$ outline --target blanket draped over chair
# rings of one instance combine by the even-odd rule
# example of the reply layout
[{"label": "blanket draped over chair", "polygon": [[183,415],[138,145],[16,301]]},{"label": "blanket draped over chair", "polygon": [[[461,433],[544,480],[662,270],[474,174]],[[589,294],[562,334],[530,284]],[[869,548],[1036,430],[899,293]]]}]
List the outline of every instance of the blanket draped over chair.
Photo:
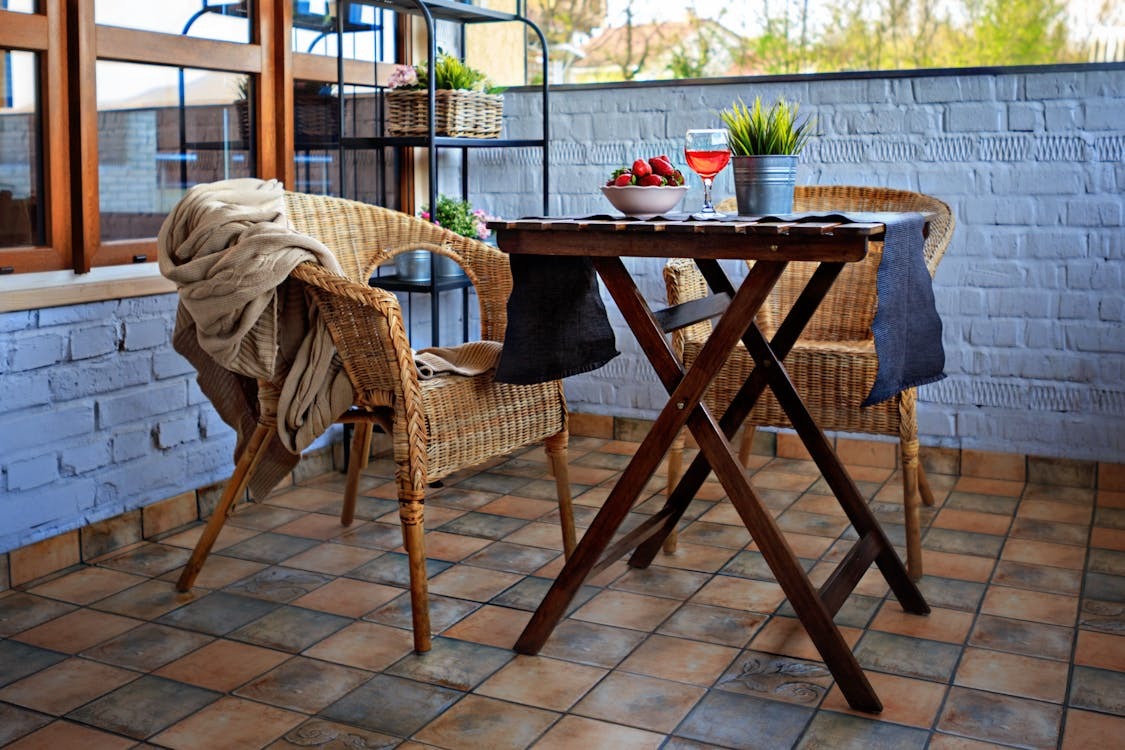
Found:
[{"label": "blanket draped over chair", "polygon": [[163,222],[157,241],[160,272],[178,286],[179,302],[172,346],[197,369],[199,386],[223,419],[237,431],[236,461],[260,414],[258,380],[278,385],[277,430],[249,486],[254,497],[265,496],[298,462],[302,451],[352,405],[354,393],[327,329],[299,284],[288,280],[290,272],[301,262],[314,262],[337,274],[343,273],[334,254],[319,241],[293,230],[285,216],[283,186],[278,181],[244,178],[194,186]]}]

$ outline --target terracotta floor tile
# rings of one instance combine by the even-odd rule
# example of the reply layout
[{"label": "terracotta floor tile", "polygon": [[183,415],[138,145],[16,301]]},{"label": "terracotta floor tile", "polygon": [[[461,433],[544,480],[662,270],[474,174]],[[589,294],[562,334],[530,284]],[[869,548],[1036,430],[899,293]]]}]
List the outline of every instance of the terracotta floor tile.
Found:
[{"label": "terracotta floor tile", "polygon": [[1081,570],[1085,563],[1086,552],[1085,548],[1076,546],[1024,539],[1008,539],[1001,554],[1001,559],[1033,564],[1046,565]]},{"label": "terracotta floor tile", "polygon": [[1057,703],[1061,703],[1065,696],[1067,686],[1068,666],[1065,662],[1047,660],[1021,655],[975,648],[966,648],[953,680],[956,685]]},{"label": "terracotta floor tile", "polygon": [[575,706],[572,713],[592,718],[652,731],[667,733],[671,732],[705,693],[705,688],[646,676],[615,671],[604,679]]},{"label": "terracotta floor tile", "polygon": [[250,680],[291,658],[290,654],[242,643],[225,640],[216,640],[191,653],[176,660],[157,670],[154,674],[219,692],[229,692]]},{"label": "terracotta floor tile", "polygon": [[954,686],[951,690],[937,724],[938,729],[970,738],[1028,748],[1055,748],[1061,725],[1062,709],[1059,705]]},{"label": "terracotta floor tile", "polygon": [[342,575],[371,560],[379,554],[376,550],[331,542],[326,542],[286,560],[286,566],[335,575]]},{"label": "terracotta floor tile", "polygon": [[519,655],[473,691],[478,694],[555,711],[567,711],[607,674],[608,670],[540,656],[529,656]]},{"label": "terracotta floor tile", "polygon": [[1093,514],[1093,508],[1086,506],[1069,503],[1025,499],[1021,502],[1016,516],[1039,520],[1054,521],[1071,524],[1090,524]]},{"label": "terracotta floor tile", "polygon": [[[932,726],[947,692],[947,686],[939,683],[870,671],[867,676],[873,688],[883,704],[883,710],[878,716],[879,720],[928,729]],[[833,686],[820,707],[868,718],[871,714],[856,711],[849,706],[838,685]]]},{"label": "terracotta floor tile", "polygon": [[372,675],[365,671],[304,657],[296,657],[245,684],[235,692],[239,696],[287,710],[311,714],[320,711],[369,680]]},{"label": "terracotta floor tile", "polygon": [[254,747],[262,747],[302,722],[306,718],[300,714],[266,705],[233,697],[225,697],[152,738],[155,743],[179,750],[192,750],[203,747],[213,750],[241,750]]},{"label": "terracotta floor tile", "polygon": [[994,559],[932,550],[925,550],[923,554],[923,565],[924,575],[931,575],[948,578],[979,582],[985,582],[989,580],[996,563]]},{"label": "terracotta floor tile", "polygon": [[10,591],[0,594],[0,639],[34,627],[77,609],[74,605],[34,595],[21,591]]},{"label": "terracotta floor tile", "polygon": [[209,636],[151,623],[146,623],[82,652],[83,656],[106,663],[141,671],[151,671],[201,647],[213,640]]},{"label": "terracotta floor tile", "polygon": [[59,750],[63,748],[83,748],[83,750],[124,750],[135,746],[136,741],[67,721],[56,721],[6,746],[10,750]]},{"label": "terracotta floor tile", "polygon": [[574,612],[573,618],[602,624],[646,631],[652,631],[680,605],[676,600],[612,590],[602,592]]},{"label": "terracotta floor tile", "polygon": [[485,605],[444,631],[445,636],[503,648],[511,648],[531,618],[531,612],[497,606]]},{"label": "terracotta floor tile", "polygon": [[707,572],[715,572],[724,566],[735,554],[735,550],[718,548],[680,541],[674,553],[668,554],[661,552],[657,554],[653,561],[653,565],[666,567],[670,567]]},{"label": "terracotta floor tile", "polygon": [[1096,493],[1095,502],[1098,507],[1121,508],[1125,508],[1125,491],[1120,490],[1116,491],[1104,489],[1099,489]]},{"label": "terracotta floor tile", "polygon": [[766,614],[772,613],[786,597],[777,583],[758,581],[722,576],[717,576],[692,597],[691,603],[716,606],[751,611]]},{"label": "terracotta floor tile", "polygon": [[998,564],[992,578],[994,584],[1076,596],[1081,592],[1082,576],[1080,571],[1050,566],[1034,565],[1002,559]]},{"label": "terracotta floor tile", "polygon": [[30,593],[77,604],[86,605],[140,583],[146,580],[143,576],[97,567],[84,567],[78,570],[29,589]]},{"label": "terracotta floor tile", "polygon": [[79,609],[20,633],[13,638],[20,641],[64,653],[76,653],[121,634],[144,623],[140,620],[88,609]]},{"label": "terracotta floor tile", "polygon": [[341,524],[338,516],[315,513],[310,513],[272,529],[278,533],[294,536],[325,540],[338,536],[348,528]]},{"label": "terracotta floor tile", "polygon": [[1100,667],[1120,671],[1125,671],[1125,635],[1119,635],[1094,632],[1080,629],[1078,633],[1077,648],[1075,654],[1075,663],[1087,666]]},{"label": "terracotta floor tile", "polygon": [[589,748],[604,747],[616,750],[654,750],[660,747],[664,739],[662,735],[642,730],[587,718],[567,715],[554,726],[533,746],[535,750],[572,750],[576,748]]},{"label": "terracotta floor tile", "polygon": [[443,572],[429,581],[429,591],[434,594],[468,599],[479,602],[486,602],[520,581],[523,577],[519,574],[464,565],[460,565]]},{"label": "terracotta floor tile", "polygon": [[[204,566],[196,578],[193,592],[205,589],[218,589],[251,576],[269,567],[264,563],[230,557],[220,554],[212,554],[208,558]],[[181,571],[174,569],[160,578],[173,584],[178,580]]]},{"label": "terracotta floor tile", "polygon": [[140,740],[144,739],[193,714],[221,697],[218,693],[153,676],[146,675],[126,684],[107,694],[71,712],[67,717],[83,723]]},{"label": "terracotta floor tile", "polygon": [[932,522],[934,527],[997,535],[1002,535],[1006,533],[1011,523],[1011,519],[1001,515],[948,508],[942,508]]},{"label": "terracotta floor tile", "polygon": [[135,672],[84,659],[72,658],[61,662],[6,686],[0,692],[0,700],[5,701],[46,713],[60,716],[138,677]]},{"label": "terracotta floor tile", "polygon": [[621,662],[646,637],[642,632],[574,620],[566,619],[559,624],[541,650],[540,655],[568,660],[597,667],[612,668]]},{"label": "terracotta floor tile", "polygon": [[1125,529],[1114,529],[1108,528],[1096,527],[1092,529],[1090,543],[1091,547],[1125,551]]},{"label": "terracotta floor tile", "polygon": [[797,474],[778,471],[767,468],[753,474],[752,483],[755,489],[759,488],[786,490],[801,492],[807,491],[816,478],[807,474]]},{"label": "terracotta floor tile", "polygon": [[1072,627],[1076,621],[1078,601],[1077,597],[1058,595],[997,586],[991,586],[985,595],[981,608],[981,613]]},{"label": "terracotta floor tile", "polygon": [[972,613],[961,611],[934,607],[928,615],[921,616],[905,612],[897,601],[887,600],[869,625],[872,629],[890,632],[898,634],[952,643],[963,643],[968,635],[974,618]]},{"label": "terracotta floor tile", "polygon": [[359,617],[375,609],[403,593],[402,589],[396,587],[345,578],[337,578],[294,600],[293,605],[354,618]]},{"label": "terracotta floor tile", "polygon": [[[319,747],[325,750],[337,750],[368,749],[396,747],[405,750],[413,743],[407,742],[396,746],[397,738],[381,733],[317,718],[312,718],[289,731],[276,741],[268,746],[267,750],[306,750],[310,747]],[[416,749],[428,747],[418,743],[414,743]]]},{"label": "terracotta floor tile", "polygon": [[528,520],[535,520],[557,509],[557,502],[513,496],[503,496],[479,508],[481,512],[507,516]]},{"label": "terracotta floor tile", "polygon": [[[750,643],[750,647],[757,651],[815,661],[823,660],[800,621],[794,617],[783,617],[775,616],[764,625]],[[852,628],[842,627],[841,633],[848,644],[854,646],[861,636],[863,631]]]},{"label": "terracotta floor tile", "polygon": [[414,735],[417,740],[453,750],[474,750],[481,748],[500,750],[523,750],[557,720],[559,714],[528,706],[515,704],[475,695],[468,695]]},{"label": "terracotta floor tile", "polygon": [[1038,657],[1061,660],[1069,659],[1074,638],[1073,628],[983,614],[978,617],[968,641],[970,645]]},{"label": "terracotta floor tile", "polygon": [[1096,748],[1110,748],[1118,745],[1125,734],[1125,717],[1115,716],[1070,708],[1066,714],[1066,721],[1061,750],[1092,750]]},{"label": "terracotta floor tile", "polygon": [[709,686],[725,671],[740,651],[735,648],[654,634],[638,647],[620,666],[622,670],[670,680],[704,686]]},{"label": "terracotta floor tile", "polygon": [[[539,522],[532,522],[505,537],[505,541],[512,543],[557,550],[561,551],[563,547],[560,529],[557,525]],[[489,540],[479,540],[487,544]]]},{"label": "terracotta floor tile", "polygon": [[410,631],[369,622],[355,622],[306,650],[303,654],[315,658],[374,671],[384,669],[412,650],[413,646],[412,635]]},{"label": "terracotta floor tile", "polygon": [[[704,747],[793,748],[814,714],[812,707],[778,699],[765,699],[764,695],[774,698],[783,697],[768,682],[763,675],[749,677],[747,684],[761,687],[763,693],[749,694],[727,688],[742,687],[741,683],[708,692],[676,730],[677,736],[704,743]],[[786,670],[803,671],[801,693],[809,694],[819,701],[824,694],[810,688],[807,665],[791,664],[764,664],[769,675],[780,675]]]},{"label": "terracotta floor tile", "polygon": [[975,740],[946,734],[934,733],[927,750],[1004,750],[1010,746]]}]

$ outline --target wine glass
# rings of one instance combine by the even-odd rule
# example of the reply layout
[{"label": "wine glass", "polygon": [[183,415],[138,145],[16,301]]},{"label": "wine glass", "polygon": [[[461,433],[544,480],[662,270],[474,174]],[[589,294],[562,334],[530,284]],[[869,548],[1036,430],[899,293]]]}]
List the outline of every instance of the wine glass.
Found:
[{"label": "wine glass", "polygon": [[701,210],[691,217],[697,220],[703,220],[723,218],[723,214],[717,212],[712,204],[711,191],[714,177],[727,166],[731,155],[727,129],[691,129],[686,132],[684,151],[686,161],[689,167],[701,177],[704,187],[704,204]]}]

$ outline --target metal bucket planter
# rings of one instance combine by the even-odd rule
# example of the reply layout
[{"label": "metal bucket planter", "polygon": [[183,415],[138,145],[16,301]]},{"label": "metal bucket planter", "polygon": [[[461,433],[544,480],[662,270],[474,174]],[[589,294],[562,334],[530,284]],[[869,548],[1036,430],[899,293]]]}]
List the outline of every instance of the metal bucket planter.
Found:
[{"label": "metal bucket planter", "polygon": [[409,282],[429,282],[431,274],[431,252],[424,250],[415,250],[398,254],[394,258],[394,264],[398,280]]},{"label": "metal bucket planter", "polygon": [[437,278],[457,278],[465,276],[464,270],[458,262],[449,257],[444,255],[434,254],[434,265]]},{"label": "metal bucket planter", "polygon": [[796,175],[797,155],[765,155],[761,156],[732,156],[737,207],[740,215],[762,215],[783,214],[792,212]]}]

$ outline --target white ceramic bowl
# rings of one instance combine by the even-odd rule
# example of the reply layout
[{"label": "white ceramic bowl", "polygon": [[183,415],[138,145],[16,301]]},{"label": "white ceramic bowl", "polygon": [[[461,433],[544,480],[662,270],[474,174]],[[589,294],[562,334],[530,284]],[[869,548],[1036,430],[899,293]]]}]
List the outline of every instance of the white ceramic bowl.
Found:
[{"label": "white ceramic bowl", "polygon": [[688,190],[687,186],[601,186],[602,192],[613,206],[628,217],[644,220],[666,213],[677,207]]}]

